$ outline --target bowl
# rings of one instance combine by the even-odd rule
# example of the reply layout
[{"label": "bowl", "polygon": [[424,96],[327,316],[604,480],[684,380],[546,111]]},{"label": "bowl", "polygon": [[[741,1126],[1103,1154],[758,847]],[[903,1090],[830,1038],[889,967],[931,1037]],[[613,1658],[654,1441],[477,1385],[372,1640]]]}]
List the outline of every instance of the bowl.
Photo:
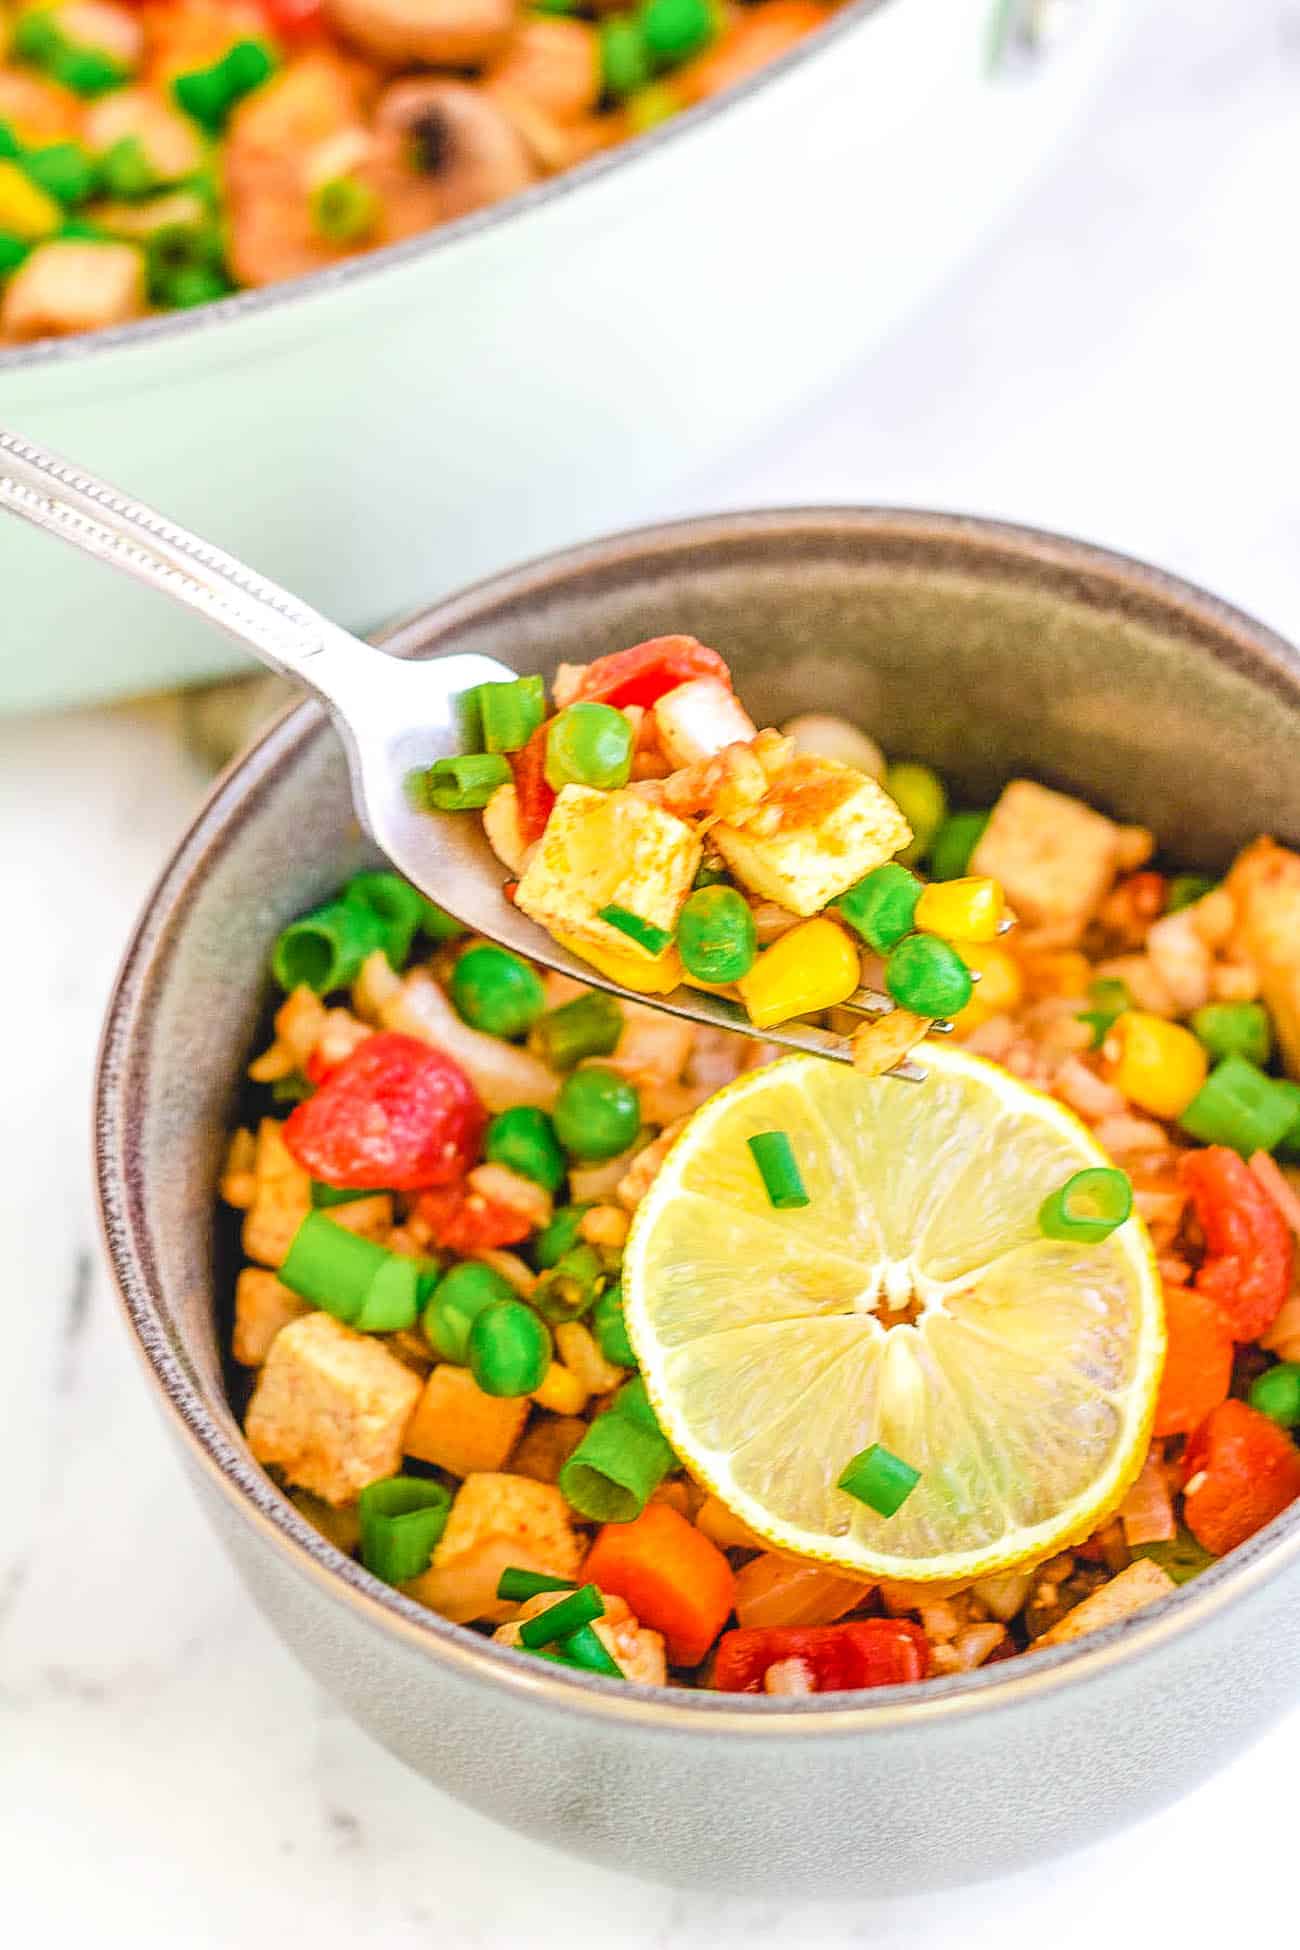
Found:
[{"label": "bowl", "polygon": [[[113,331],[0,352],[4,421],[227,547],[344,624],[364,631],[466,580],[606,526],[662,515],[672,485],[812,394],[898,322],[985,233],[1064,130],[1132,11],[1126,0],[1070,0],[1079,26],[1041,59],[989,70],[988,41],[995,0],[855,0],[826,29],[744,87],[507,204],[323,273]],[[160,628],[148,594],[6,524],[0,538],[7,621],[0,653],[0,710],[29,709],[195,681],[241,666],[241,653],[196,621]]]},{"label": "bowl", "polygon": [[[811,1895],[912,1892],[994,1873],[1090,1840],[1178,1795],[1248,1742],[1300,1688],[1300,1504],[1195,1583],[1115,1630],[970,1675],[867,1694],[788,1701],[612,1685],[536,1662],[438,1618],[372,1578],[318,1535],[250,1458],[223,1390],[212,1210],[221,1154],[263,1005],[266,955],[277,930],[367,856],[353,823],[342,751],[316,706],[299,706],[222,779],[164,873],[130,947],[109,1008],[97,1094],[97,1176],[107,1243],[132,1328],[204,1509],[258,1604],[286,1643],[365,1728],[429,1780],[510,1825],[599,1861],[679,1884]],[[592,657],[671,626],[720,646],[760,723],[814,706],[855,716],[890,750],[930,760],[976,805],[1018,770],[1085,792],[1120,818],[1151,824],[1174,859],[1214,869],[1256,831],[1300,837],[1300,655],[1226,605],[1154,570],[1073,542],[978,520],[865,510],[730,515],[617,537],[511,572],[425,612],[389,639],[402,656],[483,651],[528,672]]]}]

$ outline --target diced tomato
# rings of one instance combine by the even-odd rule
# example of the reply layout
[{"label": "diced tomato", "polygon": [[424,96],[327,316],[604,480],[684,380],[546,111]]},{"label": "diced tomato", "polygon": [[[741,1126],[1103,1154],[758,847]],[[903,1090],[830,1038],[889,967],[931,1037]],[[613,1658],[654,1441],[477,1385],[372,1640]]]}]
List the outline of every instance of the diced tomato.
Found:
[{"label": "diced tomato", "polygon": [[1192,1433],[1227,1396],[1231,1382],[1234,1353],[1233,1336],[1216,1302],[1206,1293],[1167,1284],[1164,1295],[1167,1332],[1166,1358],[1157,1403],[1153,1434],[1158,1438]]},{"label": "diced tomato", "polygon": [[1271,1197],[1243,1159],[1226,1146],[1214,1146],[1185,1155],[1179,1162],[1179,1176],[1189,1194],[1206,1241],[1206,1256],[1195,1278],[1196,1289],[1215,1302],[1235,1339],[1243,1342],[1259,1338],[1273,1322],[1290,1290],[1293,1253],[1293,1237]]},{"label": "diced tomato", "polygon": [[522,749],[509,755],[516,789],[520,832],[525,845],[530,845],[541,837],[557,794],[545,778],[546,741],[550,723],[543,723]]},{"label": "diced tomato", "polygon": [[460,1181],[425,1192],[417,1203],[417,1213],[430,1227],[435,1243],[440,1247],[465,1254],[481,1249],[509,1246],[524,1240],[532,1229],[533,1219],[520,1209],[486,1197]]},{"label": "diced tomato", "polygon": [[1300,1452],[1282,1428],[1269,1418],[1240,1400],[1229,1399],[1213,1410],[1188,1443],[1184,1459],[1184,1520],[1197,1541],[1212,1554],[1221,1555],[1250,1538],[1300,1496]]},{"label": "diced tomato", "polygon": [[601,702],[620,708],[631,704],[647,708],[668,692],[689,681],[706,677],[716,678],[731,689],[732,678],[723,657],[691,636],[675,635],[652,639],[627,649],[598,658],[583,671],[576,695],[578,699]]},{"label": "diced tomato", "polygon": [[1142,870],[1129,875],[1120,884],[1131,904],[1132,912],[1141,920],[1154,920],[1164,913],[1167,897],[1167,881],[1164,875],[1153,870]]},{"label": "diced tomato", "polygon": [[274,36],[281,42],[288,44],[313,39],[324,31],[324,15],[323,0],[260,0],[261,9]]},{"label": "diced tomato", "polygon": [[463,1176],[477,1158],[486,1121],[485,1109],[464,1071],[445,1054],[412,1037],[384,1031],[369,1037],[326,1077],[313,1096],[295,1108],[284,1126],[284,1141],[293,1156],[315,1179],[339,1188],[413,1190],[446,1184]]},{"label": "diced tomato", "polygon": [[764,1678],[771,1665],[797,1659],[808,1671],[814,1692],[848,1691],[924,1679],[929,1669],[929,1644],[922,1630],[915,1622],[898,1619],[877,1619],[809,1627],[733,1629],[718,1641],[711,1682],[716,1690],[753,1693],[762,1691]]}]

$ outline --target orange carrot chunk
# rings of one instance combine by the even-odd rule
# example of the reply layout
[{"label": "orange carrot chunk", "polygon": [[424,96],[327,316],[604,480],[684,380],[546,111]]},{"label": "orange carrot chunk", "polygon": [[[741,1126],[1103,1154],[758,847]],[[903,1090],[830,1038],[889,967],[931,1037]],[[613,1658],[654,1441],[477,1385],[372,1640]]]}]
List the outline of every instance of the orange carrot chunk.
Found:
[{"label": "orange carrot chunk", "polygon": [[724,1625],[734,1605],[735,1580],[726,1556],[705,1535],[666,1503],[651,1503],[632,1523],[603,1525],[585,1563],[583,1578],[606,1592],[622,1597],[641,1623],[664,1634],[671,1664],[690,1666],[701,1662]]},{"label": "orange carrot chunk", "polygon": [[1168,1340],[1165,1364],[1157,1402],[1153,1434],[1158,1438],[1181,1434],[1190,1435],[1229,1394],[1235,1346],[1232,1334],[1215,1300],[1193,1289],[1167,1284],[1163,1290]]}]

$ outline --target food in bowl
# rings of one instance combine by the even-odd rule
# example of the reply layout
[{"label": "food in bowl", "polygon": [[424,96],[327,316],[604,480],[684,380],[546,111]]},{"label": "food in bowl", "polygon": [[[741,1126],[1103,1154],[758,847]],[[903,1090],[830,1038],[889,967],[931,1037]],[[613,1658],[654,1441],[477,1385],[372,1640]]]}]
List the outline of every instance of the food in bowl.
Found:
[{"label": "food in bowl", "polygon": [[509,0],[57,0],[12,12],[0,78],[0,341],[16,342],[103,328],[316,271],[499,202],[730,87],[823,25],[831,9],[820,0],[758,0],[752,5],[721,5],[712,0],[642,0],[635,7],[561,0],[526,9]]},{"label": "food in bowl", "polygon": [[[392,874],[363,874],[278,940],[271,967],[286,996],[249,1078],[274,1098],[232,1136],[221,1192],[244,1215],[231,1351],[253,1384],[243,1414],[251,1449],[325,1535],[420,1603],[531,1654],[624,1680],[788,1696],[865,1688],[966,1670],[1076,1638],[1145,1606],[1243,1543],[1300,1495],[1300,1300],[1294,1288],[1300,1049],[1300,854],[1257,838],[1220,883],[1152,866],[1152,835],[1030,779],[1012,779],[991,809],[950,808],[940,779],[909,760],[885,772],[910,813],[917,883],[940,892],[981,875],[998,881],[1021,924],[1012,935],[962,948],[984,979],[956,1019],[957,1048],[926,1042],[921,1086],[804,1058],[768,1064],[762,1046],[548,974],[460,929]],[[876,763],[853,726],[833,725],[837,749]]]}]

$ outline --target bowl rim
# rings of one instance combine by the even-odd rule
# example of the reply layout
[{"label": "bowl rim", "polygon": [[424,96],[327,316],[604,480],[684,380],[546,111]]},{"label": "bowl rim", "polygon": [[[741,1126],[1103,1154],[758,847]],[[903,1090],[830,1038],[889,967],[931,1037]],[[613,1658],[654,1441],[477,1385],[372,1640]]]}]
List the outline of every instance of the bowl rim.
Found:
[{"label": "bowl rim", "polygon": [[901,4],[901,0],[852,0],[816,30],[742,81],[661,124],[499,202],[403,240],[267,286],[247,289],[187,310],[166,312],[104,329],[0,349],[0,376],[50,366],[65,367],[104,357],[123,347],[148,346],[218,330],[222,325],[307,301],[379,275],[388,269],[452,251],[487,233],[518,222],[535,210],[557,203],[617,169],[638,163],[703,128],[823,52],[881,11]]},{"label": "bowl rim", "polygon": [[[609,1681],[541,1662],[454,1624],[382,1583],[316,1531],[222,1426],[173,1334],[144,1207],[134,1108],[150,1068],[151,1006],[194,899],[255,802],[326,728],[323,708],[311,701],[291,705],[217,777],[151,889],[124,952],[106,1012],[94,1082],[93,1172],[102,1237],[120,1303],[138,1355],[187,1453],[238,1514],[273,1545],[288,1572],[307,1577],[370,1624],[480,1685],[498,1685],[556,1707],[662,1731],[778,1737],[876,1732],[1014,1707],[1153,1656],[1300,1560],[1300,1502],[1210,1570],[1138,1614],[1077,1642],[976,1671],[858,1694],[823,1695],[792,1701]],[[834,506],[743,511],[636,528],[550,554],[490,577],[396,623],[377,639],[399,656],[437,647],[437,638],[530,595],[670,554],[806,537],[818,542],[923,545],[959,552],[972,570],[1052,573],[1077,604],[1099,587],[1125,606],[1179,621],[1210,655],[1282,697],[1300,714],[1300,652],[1267,626],[1190,583],[1121,553],[1026,526],[991,519],[900,508]]]}]

